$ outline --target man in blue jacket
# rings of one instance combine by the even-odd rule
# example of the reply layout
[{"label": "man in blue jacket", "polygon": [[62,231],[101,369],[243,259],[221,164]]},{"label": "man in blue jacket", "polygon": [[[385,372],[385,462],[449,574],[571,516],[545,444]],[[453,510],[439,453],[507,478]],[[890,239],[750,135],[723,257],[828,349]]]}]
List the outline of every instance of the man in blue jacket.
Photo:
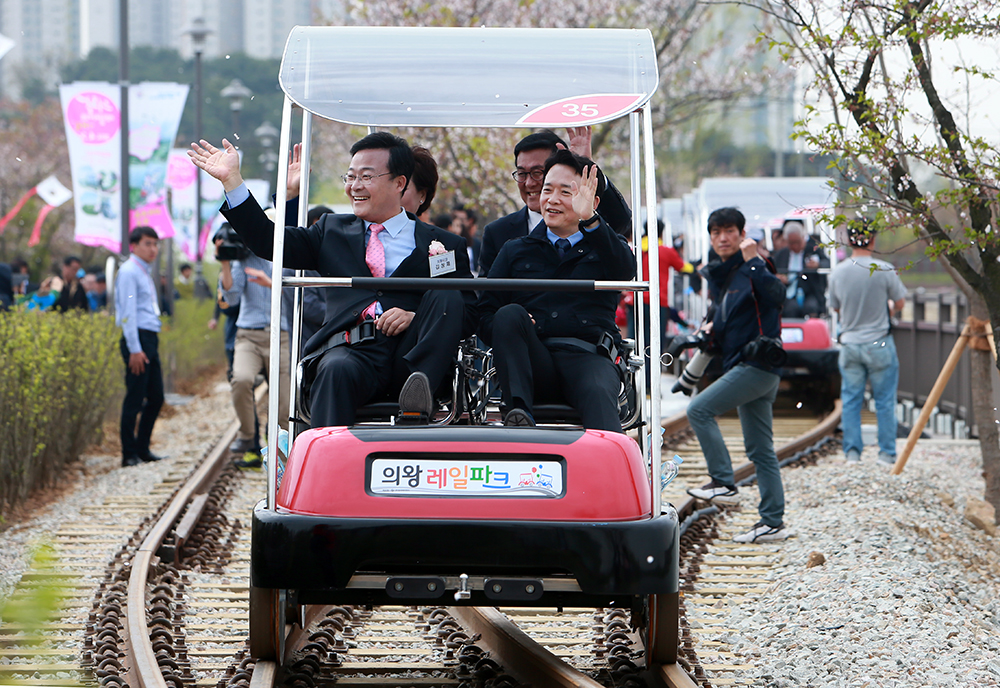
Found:
[{"label": "man in blue jacket", "polygon": [[[568,403],[577,410],[585,427],[622,432],[617,405],[621,379],[615,361],[621,341],[614,318],[618,297],[617,292],[506,292],[484,291],[480,301],[480,334],[492,347],[507,425],[534,425],[533,408],[535,400]],[[543,220],[529,235],[508,241],[500,250],[487,277],[491,278],[629,280],[635,275],[635,261],[630,248],[597,213],[603,178],[592,161],[567,150],[559,150],[545,162],[540,204]]]},{"label": "man in blue jacket", "polygon": [[708,225],[712,247],[721,259],[706,266],[706,275],[713,306],[704,329],[711,336],[712,350],[721,356],[725,374],[693,399],[686,413],[702,448],[712,480],[707,487],[687,490],[693,497],[717,504],[737,504],[739,500],[731,459],[715,418],[737,407],[741,423],[747,455],[755,465],[761,500],[758,508],[760,520],[751,530],[734,538],[736,542],[753,543],[787,539],[791,533],[783,524],[784,498],[780,471],[773,446],[772,412],[780,378],[773,370],[783,362],[783,352],[780,347],[781,313],[785,289],[766,262],[758,255],[756,242],[744,234],[744,215],[734,208],[720,208],[709,214]]}]

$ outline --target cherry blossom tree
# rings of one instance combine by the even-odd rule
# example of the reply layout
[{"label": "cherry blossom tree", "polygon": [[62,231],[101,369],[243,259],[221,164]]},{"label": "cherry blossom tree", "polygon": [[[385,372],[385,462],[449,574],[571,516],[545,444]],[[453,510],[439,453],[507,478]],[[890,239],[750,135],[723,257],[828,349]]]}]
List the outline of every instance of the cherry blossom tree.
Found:
[{"label": "cherry blossom tree", "polygon": [[[925,243],[928,258],[941,260],[970,301],[972,316],[992,323],[995,338],[1000,319],[1000,238],[998,234],[998,149],[1000,132],[995,115],[1000,103],[1000,83],[997,79],[1000,3],[996,0],[884,0],[880,1],[784,0],[756,4],[777,22],[765,38],[788,61],[811,74],[810,102],[796,134],[815,150],[837,156],[837,170],[849,181],[845,212],[833,220],[841,225],[856,214],[871,219],[876,232],[903,232]],[[971,351],[974,409],[984,461],[987,500],[1000,512],[1000,441],[992,399],[989,348]]]}]

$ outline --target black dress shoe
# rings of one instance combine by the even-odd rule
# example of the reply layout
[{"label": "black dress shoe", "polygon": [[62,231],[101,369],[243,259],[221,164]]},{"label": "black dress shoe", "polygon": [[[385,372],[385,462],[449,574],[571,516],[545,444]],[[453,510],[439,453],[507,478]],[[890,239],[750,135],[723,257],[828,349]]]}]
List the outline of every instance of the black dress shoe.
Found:
[{"label": "black dress shoe", "polygon": [[123,457],[122,462],[122,467],[130,467],[138,465],[143,462],[138,456],[129,456]]},{"label": "black dress shoe", "polygon": [[518,408],[514,408],[509,411],[504,419],[504,426],[511,427],[534,427],[535,423],[532,416],[522,409]]},{"label": "black dress shoe", "polygon": [[147,452],[142,458],[142,462],[153,462],[160,461],[169,457],[157,455],[151,452]]},{"label": "black dress shoe", "polygon": [[422,424],[428,423],[432,410],[433,401],[428,378],[423,372],[414,372],[408,378],[401,389],[399,397],[399,421]]}]

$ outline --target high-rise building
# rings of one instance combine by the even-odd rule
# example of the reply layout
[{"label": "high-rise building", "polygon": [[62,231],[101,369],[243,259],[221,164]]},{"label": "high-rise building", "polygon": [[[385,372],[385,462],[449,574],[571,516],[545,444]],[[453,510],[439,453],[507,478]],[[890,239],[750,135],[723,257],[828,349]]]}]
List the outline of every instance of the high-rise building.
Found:
[{"label": "high-rise building", "polygon": [[[260,58],[281,57],[289,30],[296,25],[308,25],[318,18],[341,22],[344,17],[344,0],[128,0],[130,47],[147,46],[176,49],[187,58],[194,53],[188,32],[195,18],[201,17],[212,32],[206,38],[203,54],[206,58],[241,52]],[[85,57],[93,48],[102,47],[118,50],[119,0],[0,0],[0,33],[12,39],[17,46],[0,61],[0,92],[5,97],[20,99],[23,84],[38,79],[46,89],[54,89],[59,81],[59,66],[70,60]]]},{"label": "high-rise building", "polygon": [[37,81],[48,88],[58,80],[58,66],[76,55],[79,48],[79,0],[0,0],[0,32],[15,42],[15,46],[0,62],[0,91],[5,96],[20,97],[22,87]]}]

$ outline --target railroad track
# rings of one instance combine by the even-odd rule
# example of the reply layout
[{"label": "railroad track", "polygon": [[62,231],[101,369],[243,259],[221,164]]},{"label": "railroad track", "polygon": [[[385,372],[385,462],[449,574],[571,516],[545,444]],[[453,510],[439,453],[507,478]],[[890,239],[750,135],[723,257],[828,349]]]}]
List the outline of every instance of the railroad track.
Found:
[{"label": "railroad track", "polygon": [[[641,640],[629,629],[627,610],[580,610],[445,608],[314,608],[289,640],[286,667],[251,660],[247,645],[247,599],[249,588],[249,536],[240,524],[264,490],[263,473],[225,470],[234,424],[201,462],[179,461],[170,476],[148,496],[112,498],[90,509],[88,527],[66,526],[52,539],[53,565],[39,564],[24,580],[13,599],[30,601],[39,590],[58,591],[61,611],[54,622],[0,626],[0,679],[36,685],[221,686],[319,685],[335,679],[338,685],[489,686],[540,685],[646,685],[635,669],[642,656]],[[683,663],[663,668],[661,679],[671,686],[694,685],[685,669],[702,685],[740,685],[741,663],[726,651],[724,622],[726,602],[760,588],[781,545],[750,548],[704,542],[707,537],[748,526],[756,519],[748,513],[728,512],[724,520],[691,526],[683,541],[688,553],[682,560]],[[706,482],[704,464],[682,418],[668,420],[665,455],[679,454],[686,460],[669,498],[685,519],[695,508],[682,490]],[[811,447],[835,428],[840,415],[833,413],[817,426],[814,418],[776,419],[775,437],[781,459]],[[723,418],[724,434],[738,437],[738,424]],[[735,463],[740,463],[741,441],[731,441]],[[748,477],[752,466],[739,467],[737,480]]]}]

